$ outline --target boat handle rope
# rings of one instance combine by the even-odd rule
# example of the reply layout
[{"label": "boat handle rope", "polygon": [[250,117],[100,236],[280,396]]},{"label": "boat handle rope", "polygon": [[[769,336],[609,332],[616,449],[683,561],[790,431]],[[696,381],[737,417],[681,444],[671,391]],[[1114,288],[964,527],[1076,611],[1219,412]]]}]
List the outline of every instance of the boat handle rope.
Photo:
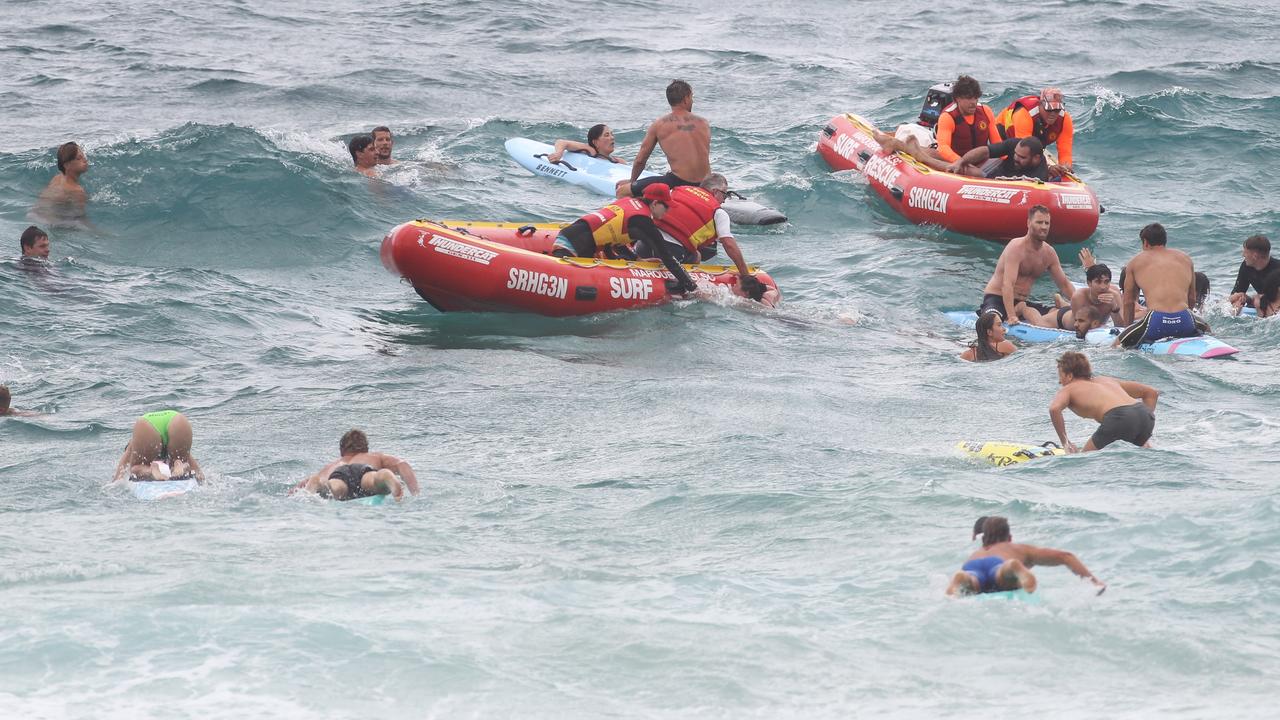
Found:
[{"label": "boat handle rope", "polygon": [[540,154],[536,154],[532,157],[546,159],[554,164],[563,165],[572,171],[577,172],[577,168],[576,168],[568,162],[564,160],[550,161],[547,153]]}]

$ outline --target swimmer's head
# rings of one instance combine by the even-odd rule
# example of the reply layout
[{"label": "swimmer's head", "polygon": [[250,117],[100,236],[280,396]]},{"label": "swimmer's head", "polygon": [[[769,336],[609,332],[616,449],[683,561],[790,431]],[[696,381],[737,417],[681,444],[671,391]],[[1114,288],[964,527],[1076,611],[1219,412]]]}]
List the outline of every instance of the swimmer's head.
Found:
[{"label": "swimmer's head", "polygon": [[671,203],[671,195],[669,186],[664,183],[653,183],[648,185],[644,188],[642,197],[645,202],[650,205],[655,218],[661,218],[669,207]]},{"label": "swimmer's head", "polygon": [[352,429],[343,435],[340,441],[340,455],[344,457],[350,455],[369,452],[367,436],[361,431],[357,429]]},{"label": "swimmer's head", "polygon": [[9,388],[4,385],[0,385],[0,414],[6,414],[11,404],[11,394]]},{"label": "swimmer's head", "polygon": [[682,80],[673,80],[668,86],[666,90],[666,96],[669,103],[670,107],[674,108],[679,106],[688,101],[691,107],[693,91],[690,84]]},{"label": "swimmer's head", "polygon": [[587,134],[587,144],[593,148],[598,154],[605,155],[610,155],[615,148],[614,136],[610,128],[604,124],[598,124],[591,127]]},{"label": "swimmer's head", "polygon": [[1110,283],[1112,274],[1108,266],[1102,263],[1097,263],[1086,270],[1086,280],[1088,284],[1098,286],[1104,287]]},{"label": "swimmer's head", "polygon": [[374,128],[370,133],[378,157],[382,159],[390,159],[393,146],[393,141],[392,134],[389,128],[385,126],[379,126]]},{"label": "swimmer's head", "polygon": [[1015,164],[1020,168],[1033,168],[1038,166],[1043,160],[1044,149],[1043,144],[1039,139],[1033,136],[1020,139],[1016,145],[1013,156]]},{"label": "swimmer's head", "polygon": [[1196,271],[1194,274],[1194,278],[1196,298],[1195,306],[1198,310],[1202,307],[1210,289],[1210,282],[1208,277],[1204,272]]},{"label": "swimmer's head", "polygon": [[1028,212],[1027,220],[1028,234],[1031,238],[1042,242],[1047,241],[1049,235],[1051,224],[1051,212],[1046,206],[1038,204],[1031,207]]},{"label": "swimmer's head", "polygon": [[978,536],[983,534],[983,527],[989,516],[981,516],[976,521],[973,527],[971,540],[976,539]]},{"label": "swimmer's head", "polygon": [[[56,156],[58,169],[60,173],[65,173],[69,167],[74,170],[78,170],[82,173],[87,167],[87,162],[79,145],[74,142],[68,142],[59,146]],[[77,167],[82,163],[84,167]]]},{"label": "swimmer's head", "polygon": [[1263,270],[1269,262],[1271,250],[1271,245],[1267,237],[1261,234],[1248,237],[1244,243],[1242,252],[1245,263],[1256,270]]},{"label": "swimmer's head", "polygon": [[718,201],[723,202],[728,193],[729,186],[726,178],[721,174],[713,172],[707,175],[700,184],[700,186],[715,195]]},{"label": "swimmer's head", "polygon": [[1096,308],[1092,305],[1088,305],[1073,313],[1073,324],[1076,334],[1079,339],[1085,339],[1087,332],[1093,328],[1095,323],[1098,319]]},{"label": "swimmer's head", "polygon": [[1011,531],[1007,518],[1000,516],[986,517],[982,525],[982,542],[984,547],[989,547],[998,543],[1011,541]]},{"label": "swimmer's head", "polygon": [[1140,238],[1145,246],[1155,247],[1160,246],[1165,246],[1167,243],[1167,234],[1165,228],[1159,223],[1151,223],[1143,228],[1140,232]]},{"label": "swimmer's head", "polygon": [[1081,353],[1073,351],[1064,352],[1057,361],[1060,383],[1064,385],[1072,379],[1092,379],[1092,370],[1088,358]]},{"label": "swimmer's head", "polygon": [[367,135],[359,135],[354,137],[349,141],[348,148],[354,164],[360,164],[356,155],[369,151],[374,142],[373,138]]},{"label": "swimmer's head", "polygon": [[967,75],[960,75],[952,85],[951,91],[954,102],[963,116],[972,115],[976,110],[981,93],[980,85],[976,79]]},{"label": "swimmer's head", "polygon": [[747,298],[758,302],[762,300],[769,287],[753,275],[746,275],[739,278],[739,284],[740,288]]},{"label": "swimmer's head", "polygon": [[30,226],[22,233],[20,240],[21,256],[26,257],[37,257],[48,258],[50,250],[50,244],[48,234],[36,226]]},{"label": "swimmer's head", "polygon": [[976,331],[978,342],[986,344],[993,345],[1000,340],[991,341],[994,339],[991,336],[994,328],[999,327],[1003,330],[1002,318],[999,312],[994,309],[987,309],[979,318],[976,324]]}]

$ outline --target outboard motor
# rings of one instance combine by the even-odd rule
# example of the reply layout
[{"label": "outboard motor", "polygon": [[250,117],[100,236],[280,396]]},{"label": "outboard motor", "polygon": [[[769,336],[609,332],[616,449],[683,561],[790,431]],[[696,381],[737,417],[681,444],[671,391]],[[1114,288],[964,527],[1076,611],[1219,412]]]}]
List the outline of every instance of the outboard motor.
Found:
[{"label": "outboard motor", "polygon": [[935,127],[943,109],[952,103],[953,99],[951,92],[952,82],[945,82],[930,87],[926,96],[918,121],[920,125],[930,128]]}]

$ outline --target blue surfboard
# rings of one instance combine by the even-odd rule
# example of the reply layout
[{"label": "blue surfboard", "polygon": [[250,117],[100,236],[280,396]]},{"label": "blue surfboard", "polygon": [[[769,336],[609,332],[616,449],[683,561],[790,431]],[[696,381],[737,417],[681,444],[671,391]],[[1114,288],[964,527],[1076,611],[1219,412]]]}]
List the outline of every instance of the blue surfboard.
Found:
[{"label": "blue surfboard", "polygon": [[[506,141],[505,147],[510,156],[520,165],[534,174],[580,186],[604,196],[615,197],[617,183],[630,178],[631,164],[621,164],[575,152],[566,152],[558,163],[551,163],[546,157],[554,151],[555,146],[525,138],[513,138]],[[732,197],[727,199],[722,205],[733,223],[749,225],[769,225],[786,221],[786,216],[775,210],[749,200]],[[656,176],[651,170],[641,173],[641,178]]]},{"label": "blue surfboard", "polygon": [[[1210,335],[1167,339],[1139,345],[1138,350],[1159,355],[1176,355],[1209,358],[1227,357],[1239,353],[1237,349]],[[1012,326],[1005,325],[1008,337],[1028,343],[1042,343],[1078,340],[1074,331],[1035,326],[1022,322]],[[1084,342],[1096,345],[1111,345],[1122,328],[1102,327],[1089,331]],[[972,310],[958,310],[944,313],[954,324],[971,329],[975,328],[978,317]]]}]

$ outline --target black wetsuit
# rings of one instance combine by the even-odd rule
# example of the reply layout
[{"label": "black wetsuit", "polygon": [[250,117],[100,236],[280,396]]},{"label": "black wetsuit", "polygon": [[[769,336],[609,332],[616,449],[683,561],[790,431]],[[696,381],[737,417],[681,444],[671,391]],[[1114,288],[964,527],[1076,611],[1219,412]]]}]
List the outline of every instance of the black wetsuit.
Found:
[{"label": "black wetsuit", "polygon": [[1048,169],[1045,157],[1041,154],[1039,164],[1032,168],[1024,168],[1018,167],[1013,156],[1016,147],[1021,138],[1012,138],[999,143],[992,143],[987,145],[991,159],[1000,158],[1005,158],[996,168],[985,175],[989,178],[1006,177],[1020,177],[1025,176],[1044,181],[1048,180]]},{"label": "black wetsuit", "polygon": [[[1263,292],[1264,279],[1273,272],[1280,272],[1280,258],[1272,257],[1262,270],[1256,270],[1246,263],[1242,262],[1234,285],[1231,294],[1247,292],[1251,287],[1259,292]],[[1246,304],[1250,307],[1255,306],[1251,297]]]}]

